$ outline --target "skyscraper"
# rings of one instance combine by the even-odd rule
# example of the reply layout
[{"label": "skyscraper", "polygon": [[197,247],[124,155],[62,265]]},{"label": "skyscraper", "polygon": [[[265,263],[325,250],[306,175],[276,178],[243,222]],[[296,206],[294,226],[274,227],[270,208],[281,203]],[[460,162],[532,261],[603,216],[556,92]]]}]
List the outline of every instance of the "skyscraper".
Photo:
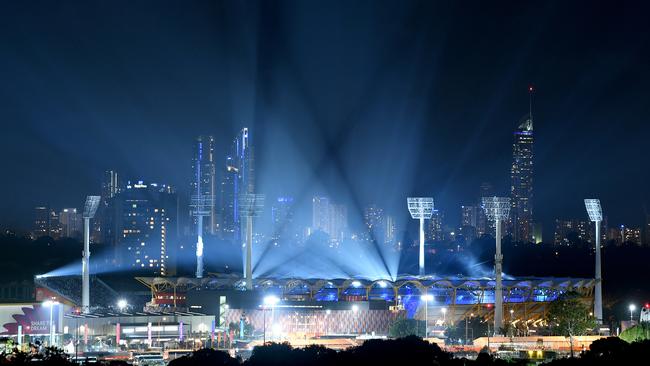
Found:
[{"label": "skyscraper", "polygon": [[430,220],[429,221],[429,225],[428,236],[429,240],[436,241],[445,241],[444,222],[444,213],[440,210],[434,209]]},{"label": "skyscraper", "polygon": [[92,220],[92,228],[91,241],[104,243],[114,245],[116,244],[116,233],[114,212],[113,203],[113,199],[121,191],[119,176],[116,170],[105,170],[103,176],[101,186],[101,199],[99,207],[94,220]]},{"label": "skyscraper", "polygon": [[248,193],[255,193],[254,162],[253,148],[248,128],[244,127],[235,137],[232,144],[229,152],[226,158],[226,164],[221,185],[222,196],[221,200],[222,224],[222,231],[227,238],[240,239],[241,225],[238,209],[238,200],[240,195]]},{"label": "skyscraper", "polygon": [[32,238],[36,239],[40,237],[47,236],[49,235],[50,221],[50,209],[46,206],[38,206],[34,208],[34,222],[31,234]]},{"label": "skyscraper", "polygon": [[347,213],[347,209],[345,205],[339,204],[334,204],[330,202],[329,198],[325,197],[313,197],[312,204],[312,231],[321,231],[328,234],[332,243],[339,243],[343,238],[348,226]]},{"label": "skyscraper", "polygon": [[278,197],[271,207],[272,231],[272,235],[271,239],[277,244],[281,241],[288,240],[293,240],[297,239],[297,234],[294,230],[293,216],[294,216],[293,197]]},{"label": "skyscraper", "polygon": [[531,101],[529,114],[524,117],[517,128],[514,133],[513,152],[513,159],[511,169],[511,201],[510,228],[513,240],[528,242],[532,240],[533,206],[532,208],[533,188],[533,128],[532,105],[532,96],[533,88],[529,88]]},{"label": "skyscraper", "polygon": [[167,185],[139,182],[128,182],[124,189],[115,196],[114,201],[115,217],[118,230],[117,244],[119,248],[120,257],[118,261],[122,266],[156,275],[167,275],[169,258],[168,252],[170,246],[175,245],[176,239],[177,202],[176,193]]},{"label": "skyscraper", "polygon": [[319,230],[325,232],[329,234],[330,224],[330,216],[329,212],[330,208],[330,203],[329,198],[325,197],[313,197],[312,202],[312,228],[314,232]]},{"label": "skyscraper", "polygon": [[78,212],[76,208],[64,208],[59,214],[59,221],[61,228],[61,236],[64,237],[77,238],[81,238],[82,235],[83,225],[81,212]]},{"label": "skyscraper", "polygon": [[[214,138],[211,136],[199,136],[194,140],[194,145],[192,163],[192,178],[190,186],[190,190],[193,202],[200,199],[206,215],[203,219],[203,232],[200,234],[206,234],[215,235],[219,229],[219,224],[215,204],[217,184],[216,181],[216,172],[214,154]],[[197,221],[200,217],[193,214],[191,227],[193,235],[197,235]]]},{"label": "skyscraper", "polygon": [[370,204],[365,208],[364,213],[364,223],[366,227],[367,241],[375,240],[379,243],[382,243],[385,239],[384,213],[383,209],[379,207],[375,204]]}]

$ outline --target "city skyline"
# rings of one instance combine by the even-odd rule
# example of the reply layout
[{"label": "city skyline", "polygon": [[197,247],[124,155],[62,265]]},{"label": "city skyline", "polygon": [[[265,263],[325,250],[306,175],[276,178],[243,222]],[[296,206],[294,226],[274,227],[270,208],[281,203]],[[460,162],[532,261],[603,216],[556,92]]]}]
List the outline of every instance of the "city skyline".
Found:
[{"label": "city skyline", "polygon": [[[349,205],[349,216],[362,222],[364,205],[374,203],[400,216],[403,198],[417,193],[433,196],[450,219],[457,223],[461,206],[475,203],[477,187],[483,182],[492,182],[495,194],[507,194],[511,187],[512,133],[528,109],[527,85],[535,85],[535,215],[549,236],[556,217],[583,217],[581,198],[600,196],[612,224],[643,225],[649,194],[643,182],[649,178],[635,157],[642,156],[647,127],[643,120],[648,108],[641,100],[648,77],[642,62],[648,56],[647,33],[635,31],[641,22],[626,9],[616,9],[614,14],[632,19],[624,26],[604,8],[552,3],[515,6],[516,17],[504,18],[496,8],[475,4],[484,11],[466,15],[458,5],[435,5],[379,7],[365,17],[365,6],[353,4],[340,12],[314,5],[282,6],[227,4],[222,8],[194,4],[186,8],[187,20],[175,19],[175,5],[160,6],[155,12],[120,14],[108,7],[78,9],[88,16],[67,22],[48,17],[31,29],[16,33],[14,41],[4,44],[3,70],[23,70],[6,75],[7,84],[19,86],[8,97],[2,120],[10,124],[2,149],[6,169],[22,179],[1,181],[0,189],[8,194],[0,203],[0,226],[12,228],[27,227],[31,221],[32,208],[46,202],[52,207],[79,206],[88,192],[95,193],[104,170],[114,169],[126,178],[169,183],[186,196],[193,149],[188,142],[200,135],[214,135],[215,157],[227,154],[233,136],[245,125],[255,130],[258,185],[272,198],[292,194],[297,204],[309,202],[314,195],[326,195]],[[158,20],[180,25],[191,19],[192,26],[179,33],[164,33],[171,41],[164,48],[153,42],[147,55],[136,43],[158,38],[158,32],[147,28],[133,41],[127,29]],[[111,53],[127,52],[182,81],[179,87],[147,71],[143,64],[117,61],[114,68],[99,62]],[[249,11],[260,15],[241,24],[223,23],[224,33],[212,36],[206,29],[213,16],[226,18]],[[91,44],[79,36],[78,27],[99,16],[110,31],[98,29]],[[275,31],[260,31],[286,18],[283,9],[333,32],[320,32],[301,23],[287,22]],[[20,4],[5,4],[14,15],[4,26],[33,21],[37,15]],[[57,41],[76,39],[85,47],[68,54],[46,45],[45,33]],[[612,48],[621,56],[605,68],[598,56]],[[50,68],[41,68],[28,58],[47,51]],[[336,22],[345,16],[362,18],[362,30]],[[73,76],[63,85],[53,68],[59,68]],[[66,11],[70,5],[45,4],[53,13]],[[594,34],[605,40],[600,44],[581,42]],[[419,32],[401,33],[410,23],[418,25]],[[374,40],[387,39],[388,55]],[[436,23],[449,29],[448,37],[437,31]],[[334,55],[347,54],[338,68]],[[470,56],[484,53],[484,65]],[[551,32],[541,33],[541,18]],[[355,53],[358,44],[365,44],[364,53]],[[28,148],[18,141],[38,141]],[[502,18],[502,22],[487,22],[490,17]],[[348,34],[341,43],[335,34]],[[35,45],[23,50],[22,41]],[[391,26],[379,27],[389,18]]]}]

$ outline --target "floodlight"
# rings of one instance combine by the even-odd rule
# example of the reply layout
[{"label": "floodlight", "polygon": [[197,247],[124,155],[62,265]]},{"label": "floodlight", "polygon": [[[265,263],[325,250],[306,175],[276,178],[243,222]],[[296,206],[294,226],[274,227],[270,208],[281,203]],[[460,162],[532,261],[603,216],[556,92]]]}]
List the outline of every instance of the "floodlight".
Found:
[{"label": "floodlight", "polygon": [[599,199],[585,199],[584,201],[587,212],[591,221],[594,222],[595,230],[595,282],[596,280],[594,299],[594,314],[598,323],[602,323],[602,285],[601,262],[601,256],[600,233],[602,217],[602,210]]},{"label": "floodlight", "polygon": [[507,220],[509,216],[509,212],[511,206],[509,197],[482,197],[483,208],[488,219],[495,222],[495,242],[496,246],[495,257],[495,299],[494,330],[496,334],[503,326],[503,295],[502,270],[503,256],[501,252],[502,226],[502,221]]},{"label": "floodlight", "polygon": [[280,300],[277,296],[273,295],[267,295],[263,300],[264,304],[268,306],[274,306],[278,304]]},{"label": "floodlight", "polygon": [[353,306],[352,304],[351,310],[355,313],[357,313],[359,309],[358,305],[354,304]]},{"label": "floodlight", "polygon": [[433,295],[429,294],[425,294],[427,295],[421,295],[421,300],[422,300],[426,302],[433,301],[434,298]]},{"label": "floodlight", "polygon": [[408,197],[407,200],[408,209],[413,219],[430,219],[432,216],[434,207],[434,203],[433,198],[429,197]]},{"label": "floodlight", "polygon": [[490,221],[502,221],[508,219],[511,205],[509,197],[483,197],[482,201],[484,210],[487,217]]},{"label": "floodlight", "polygon": [[249,193],[247,194],[243,194],[238,197],[239,211],[240,217],[245,218],[246,230],[246,257],[245,271],[246,287],[249,291],[253,289],[252,272],[252,246],[253,224],[253,217],[259,217],[263,209],[265,199],[265,195]]},{"label": "floodlight", "polygon": [[419,273],[422,277],[425,273],[424,246],[425,237],[424,234],[424,219],[431,219],[433,213],[434,205],[433,198],[429,197],[407,197],[407,206],[412,218],[419,220]]},{"label": "floodlight", "polygon": [[602,211],[599,199],[585,199],[584,202],[585,202],[585,206],[591,221],[596,222],[602,221]]},{"label": "floodlight", "polygon": [[82,216],[83,218],[88,219],[93,218],[98,208],[100,200],[100,196],[87,196],[84,207],[84,210]]}]

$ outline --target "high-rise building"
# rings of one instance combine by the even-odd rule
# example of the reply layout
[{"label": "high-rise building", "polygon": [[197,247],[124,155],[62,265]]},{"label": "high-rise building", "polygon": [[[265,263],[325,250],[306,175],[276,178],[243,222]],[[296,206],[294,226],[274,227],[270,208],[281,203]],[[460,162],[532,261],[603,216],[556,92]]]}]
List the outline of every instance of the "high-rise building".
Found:
[{"label": "high-rise building", "polygon": [[510,232],[514,241],[531,242],[532,238],[533,209],[532,205],[533,191],[533,124],[532,111],[523,119],[514,133],[513,152],[513,159],[511,169],[511,200],[510,225]]},{"label": "high-rise building", "polygon": [[109,199],[115,196],[120,190],[118,175],[117,171],[111,170],[106,170],[103,177],[102,184],[102,188],[101,195],[104,200]]},{"label": "high-rise building", "polygon": [[31,236],[34,240],[41,237],[48,236],[57,239],[61,237],[62,231],[58,213],[55,210],[51,209],[47,206],[37,206],[34,210],[34,218]]},{"label": "high-rise building", "polygon": [[65,208],[59,212],[59,221],[61,228],[61,237],[77,238],[81,238],[83,231],[83,222],[81,212],[78,212],[76,208]]},{"label": "high-rise building", "polygon": [[219,226],[218,213],[216,207],[216,193],[217,188],[216,175],[216,168],[214,154],[214,138],[211,136],[199,136],[194,140],[194,145],[192,163],[192,178],[190,186],[190,194],[194,204],[200,203],[201,209],[208,216],[202,216],[192,215],[191,223],[192,233],[196,236],[197,226],[197,221],[201,216],[203,219],[202,230],[202,234],[206,234],[215,235],[219,230]]},{"label": "high-rise building", "polygon": [[278,197],[271,207],[272,231],[271,239],[277,244],[281,241],[294,241],[298,238],[298,234],[295,230],[293,219],[294,216],[293,197]]},{"label": "high-rise building", "polygon": [[116,222],[119,234],[116,240],[120,255],[117,262],[125,267],[155,275],[168,275],[169,249],[176,244],[177,196],[170,186],[160,184],[139,182],[128,182],[124,189],[114,197],[114,205]]},{"label": "high-rise building", "polygon": [[379,207],[375,204],[371,204],[364,209],[364,222],[366,230],[366,237],[365,239],[369,241],[374,240],[381,244],[384,241],[385,235],[384,217],[384,213],[383,209]]},{"label": "high-rise building", "polygon": [[629,227],[624,225],[620,225],[620,235],[622,242],[620,243],[632,243],[640,246],[642,242],[641,237],[641,229],[637,227]]},{"label": "high-rise building", "polygon": [[91,234],[91,241],[95,243],[99,242],[108,244],[115,245],[115,240],[117,233],[115,232],[114,209],[112,206],[114,197],[121,191],[119,176],[116,170],[106,170],[104,172],[101,184],[101,200],[94,220],[91,220],[92,229]]},{"label": "high-rise building", "polygon": [[384,242],[387,244],[392,244],[396,241],[396,237],[397,229],[396,224],[395,217],[391,215],[386,215],[385,220],[385,237]]},{"label": "high-rise building", "polygon": [[312,202],[312,232],[321,231],[329,235],[331,241],[338,244],[343,238],[348,226],[347,221],[347,208],[341,204],[334,204],[330,202],[329,198],[325,197],[313,197]]},{"label": "high-rise building", "polygon": [[444,230],[444,214],[441,210],[433,209],[433,211],[430,221],[429,219],[428,235],[428,239],[434,241],[444,241],[446,238]]},{"label": "high-rise building", "polygon": [[321,231],[325,232],[329,234],[330,226],[330,201],[328,197],[313,197],[312,202],[312,231]]},{"label": "high-rise building", "polygon": [[348,228],[348,220],[347,207],[342,204],[331,204],[329,210],[329,223],[330,227],[328,233],[332,242],[336,243],[340,243],[344,238],[346,232]]},{"label": "high-rise building", "polygon": [[229,152],[226,158],[226,164],[221,185],[221,210],[222,222],[221,227],[224,237],[240,240],[241,224],[239,217],[238,206],[238,199],[242,194],[255,193],[254,160],[253,148],[248,128],[243,128],[236,136],[232,144]]},{"label": "high-rise building", "polygon": [[32,238],[36,239],[40,237],[47,236],[49,235],[50,223],[50,211],[49,207],[45,206],[38,206],[34,208],[34,222],[31,234]]}]

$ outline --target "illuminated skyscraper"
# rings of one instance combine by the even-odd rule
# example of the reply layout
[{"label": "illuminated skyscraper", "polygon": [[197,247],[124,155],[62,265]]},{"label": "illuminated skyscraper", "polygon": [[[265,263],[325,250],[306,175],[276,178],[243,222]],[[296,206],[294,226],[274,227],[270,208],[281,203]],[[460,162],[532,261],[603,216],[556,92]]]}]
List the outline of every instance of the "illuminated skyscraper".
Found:
[{"label": "illuminated skyscraper", "polygon": [[61,228],[61,236],[64,237],[77,238],[81,238],[83,228],[82,217],[81,212],[78,212],[76,208],[64,208],[59,214],[59,220]]},{"label": "illuminated skyscraper", "polygon": [[[217,185],[216,180],[216,173],[214,155],[214,138],[211,136],[198,136],[194,143],[192,163],[192,179],[190,189],[191,195],[195,200],[199,195],[203,201],[201,202],[207,216],[201,216],[203,220],[202,226],[203,230],[202,235],[205,234],[215,235],[219,229],[219,224],[215,202]],[[200,216],[192,215],[192,234],[197,235],[197,221]]]},{"label": "illuminated skyscraper", "polygon": [[528,115],[524,117],[520,124],[514,133],[513,152],[513,159],[511,169],[511,199],[510,230],[514,241],[522,241],[527,242],[532,240],[533,206],[532,208],[533,188],[533,128],[532,105],[532,94],[533,90],[532,87],[528,89],[531,94],[531,109]]},{"label": "illuminated skyscraper", "polygon": [[297,239],[297,234],[294,230],[293,215],[294,217],[293,198],[291,197],[278,197],[271,207],[272,229],[272,239],[276,244],[281,241],[286,240],[293,240]]},{"label": "illuminated skyscraper", "polygon": [[330,202],[329,198],[325,197],[313,197],[312,204],[312,232],[317,231],[321,231],[328,234],[332,243],[339,243],[343,238],[344,234],[347,229],[347,208],[341,204],[334,204]]},{"label": "illuminated skyscraper", "polygon": [[50,235],[50,209],[46,206],[38,206],[34,208],[34,223],[31,234],[34,239],[41,237]]},{"label": "illuminated skyscraper", "polygon": [[367,240],[369,241],[374,240],[380,243],[384,242],[385,238],[384,212],[382,208],[379,207],[375,204],[371,204],[365,208],[364,213],[364,222],[366,229]]},{"label": "illuminated skyscraper", "polygon": [[444,225],[444,214],[441,210],[433,209],[432,215],[429,221],[428,238],[433,241],[444,241],[446,237],[445,238]]},{"label": "illuminated skyscraper", "polygon": [[226,159],[226,165],[223,173],[221,188],[222,195],[221,200],[222,230],[224,237],[239,240],[241,237],[241,220],[239,219],[238,204],[238,199],[242,194],[255,193],[254,160],[253,149],[249,133],[249,129],[245,127],[236,135]]},{"label": "illuminated skyscraper", "polygon": [[139,181],[134,183],[128,182],[124,189],[115,196],[114,206],[117,228],[119,233],[117,243],[121,257],[119,262],[125,267],[155,275],[168,275],[169,247],[176,244],[177,196],[172,188],[166,185]]}]

